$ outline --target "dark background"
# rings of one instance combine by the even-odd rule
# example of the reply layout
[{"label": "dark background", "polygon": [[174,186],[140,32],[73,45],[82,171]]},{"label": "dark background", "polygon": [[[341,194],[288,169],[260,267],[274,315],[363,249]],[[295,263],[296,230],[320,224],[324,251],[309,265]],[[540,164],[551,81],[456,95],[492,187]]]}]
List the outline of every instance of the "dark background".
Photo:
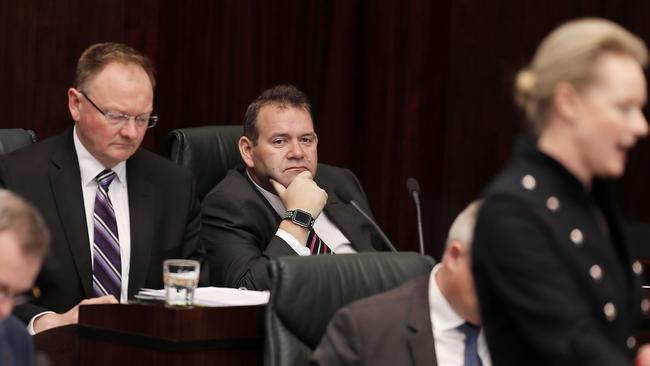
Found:
[{"label": "dark background", "polygon": [[[0,2],[0,128],[19,127],[35,130],[40,140],[58,133],[71,126],[66,95],[78,56],[90,44],[102,41],[126,42],[151,57],[159,71],[155,102],[162,122],[146,135],[144,146],[167,156],[167,133],[175,128],[214,124],[240,124],[247,104],[263,90],[277,83],[292,83],[307,93],[312,101],[319,140],[320,161],[351,168],[364,185],[377,220],[400,250],[418,249],[414,205],[404,186],[409,175],[420,180],[427,252],[439,256],[447,228],[456,214],[476,197],[507,161],[514,139],[522,130],[522,117],[512,103],[512,81],[517,70],[529,61],[538,42],[562,21],[583,16],[600,16],[615,20],[650,42],[650,2],[644,1],[401,0],[389,1],[238,0],[172,1],[25,0]],[[650,158],[649,142],[642,142],[630,158],[627,175],[620,181],[620,203],[629,219],[650,221],[647,164]]]}]

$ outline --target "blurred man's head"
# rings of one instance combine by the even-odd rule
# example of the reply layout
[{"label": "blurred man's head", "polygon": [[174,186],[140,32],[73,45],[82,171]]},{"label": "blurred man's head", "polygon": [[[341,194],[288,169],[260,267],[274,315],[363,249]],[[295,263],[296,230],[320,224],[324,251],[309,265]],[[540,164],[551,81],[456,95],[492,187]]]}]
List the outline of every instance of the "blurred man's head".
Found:
[{"label": "blurred man's head", "polygon": [[440,268],[436,274],[436,279],[442,293],[455,311],[466,320],[475,324],[480,324],[479,306],[471,269],[471,249],[476,219],[480,205],[480,201],[474,201],[457,216],[448,233],[447,241]]},{"label": "blurred man's head", "polygon": [[158,118],[151,116],[153,112],[153,92],[155,85],[154,70],[149,59],[131,47],[117,43],[99,43],[91,46],[83,52],[78,62],[75,76],[74,87],[68,90],[68,102],[71,115],[76,124],[77,134],[81,142],[91,155],[107,168],[111,168],[120,162],[128,159],[139,147],[148,128],[154,125]]},{"label": "blurred man's head", "polygon": [[6,318],[13,310],[15,296],[30,289],[40,268],[41,263],[49,245],[50,235],[43,218],[35,208],[16,195],[7,190],[0,189],[0,321]]},{"label": "blurred man's head", "polygon": [[307,97],[298,89],[290,85],[279,85],[265,91],[248,107],[244,122],[244,134],[239,141],[240,152],[251,176],[258,185],[270,191],[274,191],[269,181],[270,177],[287,187],[300,172],[307,170],[311,172],[312,176],[316,175],[317,159],[317,139],[311,114],[311,108]]}]

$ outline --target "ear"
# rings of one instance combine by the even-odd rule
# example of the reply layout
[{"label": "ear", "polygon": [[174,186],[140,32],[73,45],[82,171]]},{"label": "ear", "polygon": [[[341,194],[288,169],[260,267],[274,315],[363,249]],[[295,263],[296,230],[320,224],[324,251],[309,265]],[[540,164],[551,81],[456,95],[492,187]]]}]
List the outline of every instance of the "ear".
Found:
[{"label": "ear", "polygon": [[451,242],[447,244],[447,247],[445,251],[445,256],[449,258],[450,265],[456,266],[466,255],[466,250],[460,241],[456,240],[452,240]]},{"label": "ear", "polygon": [[576,89],[570,84],[565,82],[561,82],[555,87],[553,95],[553,110],[558,117],[562,120],[570,123],[574,122],[579,110],[580,100],[580,95]]},{"label": "ear", "polygon": [[80,117],[80,113],[81,95],[75,88],[70,88],[67,93],[68,99],[68,105],[70,113],[72,118],[75,122],[79,121]]},{"label": "ear", "polygon": [[252,141],[246,136],[242,136],[238,141],[238,145],[240,153],[244,162],[249,169],[254,169],[253,154],[252,150],[254,145]]}]

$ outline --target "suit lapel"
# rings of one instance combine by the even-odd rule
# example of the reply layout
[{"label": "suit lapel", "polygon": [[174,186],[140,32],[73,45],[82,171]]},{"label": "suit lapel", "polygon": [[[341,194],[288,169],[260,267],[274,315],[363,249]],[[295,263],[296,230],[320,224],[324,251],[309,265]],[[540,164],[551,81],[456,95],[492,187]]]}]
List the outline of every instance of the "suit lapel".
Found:
[{"label": "suit lapel", "polygon": [[86,297],[92,297],[92,269],[90,247],[82,192],[80,171],[72,136],[72,131],[65,136],[65,142],[58,151],[54,153],[51,160],[54,168],[49,175],[49,180],[59,217],[78,273],[85,293]]},{"label": "suit lapel", "polygon": [[155,198],[154,195],[153,185],[145,175],[146,167],[140,166],[139,161],[139,153],[137,152],[131,159],[127,161],[127,178],[129,202],[129,216],[131,231],[131,247],[128,297],[132,297],[140,288],[144,286],[149,268],[149,257],[152,253],[151,249],[154,233]]},{"label": "suit lapel", "polygon": [[407,341],[413,364],[417,366],[432,365],[436,365],[436,360],[428,297],[429,289],[429,281],[430,275],[428,274],[419,278],[414,291],[414,295],[409,305],[409,309],[407,313],[406,324]]}]

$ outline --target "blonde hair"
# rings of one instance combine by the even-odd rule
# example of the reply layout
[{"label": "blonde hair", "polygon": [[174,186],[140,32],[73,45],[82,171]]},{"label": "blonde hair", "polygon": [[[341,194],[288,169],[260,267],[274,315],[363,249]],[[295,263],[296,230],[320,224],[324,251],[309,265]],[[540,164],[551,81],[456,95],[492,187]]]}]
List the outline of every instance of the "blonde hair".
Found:
[{"label": "blonde hair", "polygon": [[631,56],[643,67],[647,65],[648,52],[644,42],[638,37],[612,21],[598,18],[585,18],[568,22],[557,28],[544,39],[537,49],[530,65],[519,72],[515,81],[515,99],[517,103],[526,113],[536,132],[542,131],[550,111],[555,87],[562,82],[568,83],[578,90],[582,90],[593,81],[593,66],[600,55],[606,52],[622,53]]},{"label": "blonde hair", "polygon": [[452,241],[459,241],[466,249],[470,250],[473,240],[473,235],[478,212],[482,203],[482,200],[476,200],[471,203],[456,217],[449,230],[446,242],[448,246]]}]

